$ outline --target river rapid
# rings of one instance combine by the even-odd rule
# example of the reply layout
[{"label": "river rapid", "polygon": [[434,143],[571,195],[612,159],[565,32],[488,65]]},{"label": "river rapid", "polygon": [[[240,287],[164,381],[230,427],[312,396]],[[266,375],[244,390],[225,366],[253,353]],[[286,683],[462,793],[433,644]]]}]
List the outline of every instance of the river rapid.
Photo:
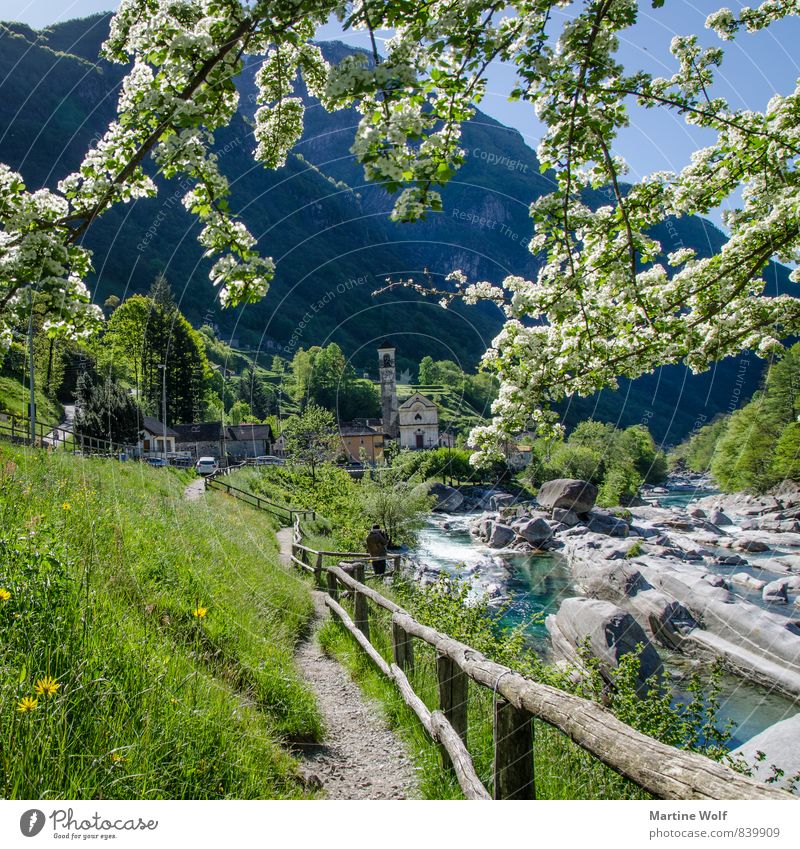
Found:
[{"label": "river rapid", "polygon": [[[443,571],[473,582],[477,592],[488,596],[499,605],[505,605],[504,622],[512,626],[522,625],[532,647],[540,656],[548,658],[550,648],[543,617],[557,612],[562,600],[580,594],[574,585],[568,565],[560,554],[548,552],[533,555],[507,554],[500,556],[498,552],[476,542],[468,532],[468,522],[475,514],[448,515],[433,513],[419,535],[414,558],[426,568],[422,579],[433,579],[436,573]],[[722,722],[732,721],[730,749],[740,745],[772,724],[797,713],[799,705],[786,698],[727,674],[723,678],[719,717]],[[690,675],[697,662],[684,656],[660,648],[659,652],[676,685],[675,699],[684,700],[679,682]],[[698,496],[681,494],[659,500],[666,506],[683,506]]]}]

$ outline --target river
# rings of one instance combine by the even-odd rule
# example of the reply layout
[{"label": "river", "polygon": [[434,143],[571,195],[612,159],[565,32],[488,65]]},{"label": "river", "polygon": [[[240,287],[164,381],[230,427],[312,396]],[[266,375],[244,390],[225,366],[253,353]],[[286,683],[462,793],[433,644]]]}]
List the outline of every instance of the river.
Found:
[{"label": "river", "polygon": [[[420,562],[452,574],[460,574],[466,578],[474,575],[485,586],[502,588],[507,596],[507,607],[503,617],[507,625],[523,625],[532,647],[541,655],[547,657],[550,648],[543,619],[546,615],[557,612],[562,599],[579,594],[573,585],[570,571],[562,556],[555,554],[498,556],[497,552],[475,543],[468,531],[467,523],[471,516],[432,514],[419,536],[416,554]],[[732,721],[730,748],[734,748],[774,723],[797,713],[799,705],[726,673],[723,677],[719,716],[721,722]],[[665,665],[678,683],[675,699],[682,699],[679,683],[691,670],[693,663],[681,655],[660,650]],[[698,494],[682,494],[666,506],[682,506]]]}]

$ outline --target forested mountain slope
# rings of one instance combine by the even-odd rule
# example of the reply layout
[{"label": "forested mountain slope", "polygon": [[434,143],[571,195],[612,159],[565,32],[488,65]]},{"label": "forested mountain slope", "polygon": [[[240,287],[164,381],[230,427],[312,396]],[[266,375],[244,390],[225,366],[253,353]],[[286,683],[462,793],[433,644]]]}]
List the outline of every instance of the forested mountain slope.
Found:
[{"label": "forested mountain slope", "polygon": [[[180,298],[182,310],[195,325],[211,320],[247,347],[280,346],[289,356],[299,347],[336,340],[362,370],[374,371],[374,343],[393,333],[400,367],[414,369],[423,355],[456,360],[470,371],[500,326],[500,314],[492,307],[443,309],[404,290],[373,297],[387,277],[429,276],[438,286],[453,267],[496,283],[509,273],[533,275],[537,261],[525,247],[532,230],[527,206],[551,186],[520,133],[479,112],[463,130],[466,163],[443,193],[444,211],[417,225],[394,224],[387,218],[392,199],[380,186],[365,186],[361,168],[349,152],[358,116],[353,110],[330,115],[312,101],[306,115],[306,132],[285,167],[273,173],[255,165],[251,157],[255,59],[240,78],[241,101],[238,119],[216,135],[217,153],[232,184],[232,203],[259,239],[261,251],[274,257],[278,272],[264,302],[228,312],[219,309],[193,223],[179,202],[186,187],[175,181],[163,184],[161,196],[112,210],[91,228],[87,242],[94,251],[95,275],[90,283],[98,301],[148,289],[155,275],[163,270]],[[36,32],[23,24],[0,24],[0,160],[21,171],[30,187],[50,186],[78,164],[86,148],[113,116],[118,87],[125,69],[96,59],[108,26],[108,15],[97,15]],[[707,375],[693,376],[681,367],[667,368],[594,399],[575,399],[565,412],[569,423],[591,415],[625,425],[644,420],[657,438],[676,442],[696,424],[734,407],[755,389],[764,364],[753,357],[723,363]],[[702,255],[714,252],[726,237],[713,225],[697,217],[671,221],[656,232],[666,251],[689,245]],[[791,291],[786,268],[772,264],[766,276],[769,291]],[[335,41],[322,45],[329,61],[339,61],[351,48]],[[595,202],[608,203],[601,191]]]}]

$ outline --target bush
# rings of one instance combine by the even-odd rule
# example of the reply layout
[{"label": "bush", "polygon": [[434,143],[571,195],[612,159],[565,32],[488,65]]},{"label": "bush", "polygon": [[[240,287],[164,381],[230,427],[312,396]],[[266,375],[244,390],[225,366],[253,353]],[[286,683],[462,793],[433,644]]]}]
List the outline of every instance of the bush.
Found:
[{"label": "bush", "polygon": [[565,442],[560,440],[537,440],[533,447],[533,459],[523,475],[533,488],[555,478],[571,478],[590,481],[600,488],[599,503],[605,506],[613,506],[626,503],[633,498],[644,481],[655,483],[665,480],[668,469],[666,457],[657,447],[646,427],[637,424],[622,431],[610,424],[589,420],[579,424]]}]

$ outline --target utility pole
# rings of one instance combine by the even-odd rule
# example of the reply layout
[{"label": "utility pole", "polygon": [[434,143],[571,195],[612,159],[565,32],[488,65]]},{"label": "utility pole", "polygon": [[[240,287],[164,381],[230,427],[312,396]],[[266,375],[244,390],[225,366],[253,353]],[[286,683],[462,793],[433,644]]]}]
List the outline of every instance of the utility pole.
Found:
[{"label": "utility pole", "polygon": [[162,370],[162,415],[163,437],[162,447],[164,458],[166,462],[167,446],[167,435],[166,412],[166,364],[159,364],[158,368]]},{"label": "utility pole", "polygon": [[35,386],[34,363],[33,315],[33,289],[31,285],[29,289],[29,301],[30,305],[29,328],[28,332],[29,338],[29,418],[31,440],[31,447],[35,446],[36,432]]}]

